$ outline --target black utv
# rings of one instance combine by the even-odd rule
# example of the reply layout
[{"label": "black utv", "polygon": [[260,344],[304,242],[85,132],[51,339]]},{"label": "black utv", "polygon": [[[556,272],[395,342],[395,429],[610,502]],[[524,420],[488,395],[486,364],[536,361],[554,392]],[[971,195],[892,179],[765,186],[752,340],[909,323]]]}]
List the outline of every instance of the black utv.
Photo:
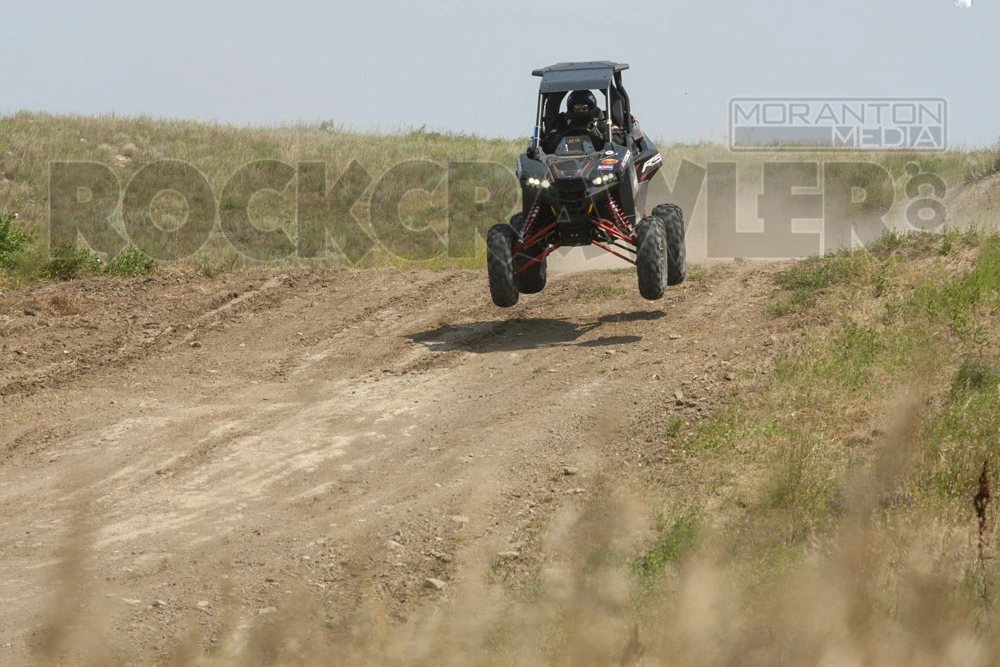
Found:
[{"label": "black utv", "polygon": [[646,197],[649,181],[661,166],[662,156],[632,115],[629,97],[621,81],[628,64],[604,62],[561,63],[533,71],[541,79],[536,121],[528,149],[519,157],[515,171],[522,187],[522,211],[511,218],[509,224],[493,225],[486,238],[490,294],[497,307],[515,306],[520,293],[538,293],[546,283],[546,257],[558,247],[595,245],[637,266],[639,293],[649,300],[661,299],[666,285],[680,284],[685,278],[684,222],[680,208],[672,204],[660,204],[646,215]]}]

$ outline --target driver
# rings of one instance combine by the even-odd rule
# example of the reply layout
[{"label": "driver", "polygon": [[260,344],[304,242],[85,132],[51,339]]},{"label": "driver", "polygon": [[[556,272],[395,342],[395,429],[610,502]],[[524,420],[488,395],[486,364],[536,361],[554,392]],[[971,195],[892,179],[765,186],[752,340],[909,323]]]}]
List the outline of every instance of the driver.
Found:
[{"label": "driver", "polygon": [[567,111],[561,115],[558,125],[549,134],[547,143],[546,152],[552,152],[549,147],[553,149],[557,146],[562,137],[571,134],[580,134],[584,129],[590,137],[596,150],[601,150],[604,144],[605,139],[598,125],[598,110],[596,98],[589,90],[578,90],[570,93],[567,99]]}]

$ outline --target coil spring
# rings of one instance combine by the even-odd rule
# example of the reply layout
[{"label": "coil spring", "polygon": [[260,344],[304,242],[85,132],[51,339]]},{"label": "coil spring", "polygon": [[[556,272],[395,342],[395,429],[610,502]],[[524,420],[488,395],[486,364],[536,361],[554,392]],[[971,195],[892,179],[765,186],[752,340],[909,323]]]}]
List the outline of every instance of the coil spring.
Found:
[{"label": "coil spring", "polygon": [[609,209],[614,219],[615,224],[623,234],[632,235],[633,231],[622,211],[620,206],[616,200],[612,195],[608,195],[604,201],[605,207]]},{"label": "coil spring", "polygon": [[535,228],[541,211],[542,210],[540,205],[536,203],[529,213],[521,230],[523,240],[529,239],[536,232]]}]

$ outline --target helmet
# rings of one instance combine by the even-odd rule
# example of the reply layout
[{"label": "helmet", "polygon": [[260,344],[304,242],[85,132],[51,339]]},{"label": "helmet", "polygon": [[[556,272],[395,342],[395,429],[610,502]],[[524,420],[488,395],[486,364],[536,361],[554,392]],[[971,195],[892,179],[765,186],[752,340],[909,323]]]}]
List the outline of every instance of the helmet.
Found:
[{"label": "helmet", "polygon": [[584,126],[596,118],[597,103],[594,95],[588,90],[579,90],[571,92],[567,99],[567,110],[571,123],[578,126]]}]

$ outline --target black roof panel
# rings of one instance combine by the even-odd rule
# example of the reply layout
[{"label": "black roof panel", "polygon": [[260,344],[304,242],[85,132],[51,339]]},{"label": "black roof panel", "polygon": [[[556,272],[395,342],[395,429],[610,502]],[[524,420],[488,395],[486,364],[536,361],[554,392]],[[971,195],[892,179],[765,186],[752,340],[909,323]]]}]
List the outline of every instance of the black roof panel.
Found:
[{"label": "black roof panel", "polygon": [[607,89],[613,79],[615,73],[628,69],[628,64],[605,61],[594,61],[595,62],[560,63],[533,71],[533,75],[542,77],[540,88],[540,93],[559,92],[580,89]]}]

